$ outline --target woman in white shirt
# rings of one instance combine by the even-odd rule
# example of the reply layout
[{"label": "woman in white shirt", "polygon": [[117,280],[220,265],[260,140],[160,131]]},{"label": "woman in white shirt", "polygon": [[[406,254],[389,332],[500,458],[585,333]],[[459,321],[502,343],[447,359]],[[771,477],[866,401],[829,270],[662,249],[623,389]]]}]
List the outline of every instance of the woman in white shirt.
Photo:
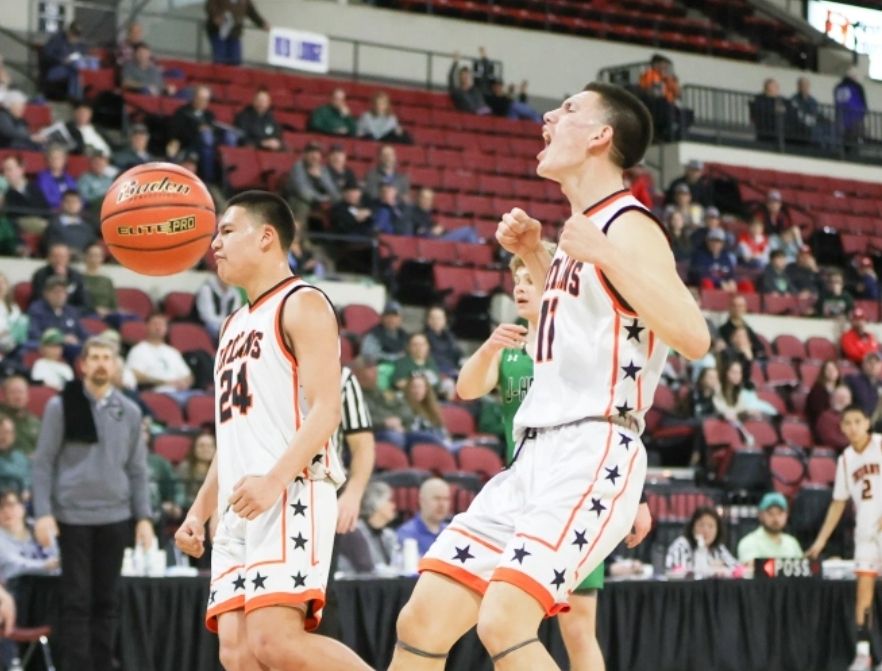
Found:
[{"label": "woman in white shirt", "polygon": [[760,418],[765,415],[774,416],[778,414],[775,408],[769,403],[759,398],[754,390],[746,388],[744,381],[743,367],[739,360],[735,359],[724,365],[720,392],[714,396],[714,405],[718,413],[724,418],[731,422],[736,422],[740,419]]},{"label": "woman in white shirt", "polygon": [[27,319],[13,299],[10,284],[6,276],[0,272],[0,360],[15,349],[25,340],[27,333]]},{"label": "woman in white shirt", "polygon": [[699,507],[694,512],[686,527],[684,534],[673,541],[667,552],[665,564],[667,572],[675,574],[692,574],[697,577],[728,575],[738,562],[723,543],[722,532],[722,520],[714,507]]}]

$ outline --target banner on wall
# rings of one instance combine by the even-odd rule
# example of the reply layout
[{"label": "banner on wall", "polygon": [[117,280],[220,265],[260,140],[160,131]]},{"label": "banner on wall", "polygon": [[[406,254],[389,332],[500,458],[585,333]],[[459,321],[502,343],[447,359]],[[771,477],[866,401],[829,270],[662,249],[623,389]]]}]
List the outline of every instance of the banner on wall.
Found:
[{"label": "banner on wall", "polygon": [[273,27],[270,31],[268,49],[268,63],[272,65],[316,73],[327,73],[329,69],[329,41],[327,36],[320,34],[289,29]]}]

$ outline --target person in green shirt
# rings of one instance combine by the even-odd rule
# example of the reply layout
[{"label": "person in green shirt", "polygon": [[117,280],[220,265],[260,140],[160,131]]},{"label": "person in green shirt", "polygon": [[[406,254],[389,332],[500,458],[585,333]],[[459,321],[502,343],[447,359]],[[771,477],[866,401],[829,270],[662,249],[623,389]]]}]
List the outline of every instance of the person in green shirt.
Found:
[{"label": "person in green shirt", "polygon": [[332,135],[354,136],[356,131],[356,121],[352,115],[346,101],[346,95],[343,89],[337,88],[332,93],[330,102],[315,109],[310,116],[308,126],[310,130]]},{"label": "person in green shirt", "polygon": [[752,532],[743,537],[739,543],[737,549],[738,561],[742,563],[748,563],[757,558],[798,558],[803,556],[803,551],[798,542],[794,537],[783,532],[788,520],[788,504],[786,499],[781,493],[771,492],[764,495],[758,506],[758,519],[761,525]]},{"label": "person in green shirt", "polygon": [[30,461],[21,451],[14,448],[15,440],[15,426],[11,418],[0,414],[0,481],[2,481],[2,488],[9,488],[13,485],[26,501],[30,497],[31,481]]},{"label": "person in green shirt", "polygon": [[117,311],[118,307],[115,288],[111,279],[99,271],[106,258],[104,248],[98,243],[90,245],[84,253],[85,270],[82,276],[86,294],[91,306],[99,316],[104,317]]},{"label": "person in green shirt", "polygon": [[[527,324],[500,324],[491,335],[466,362],[461,369],[456,388],[458,395],[467,400],[480,398],[498,387],[501,398],[505,436],[505,463],[510,466],[515,456],[513,430],[514,418],[533,381],[533,359],[530,353],[534,346],[538,323],[541,292],[533,283],[525,264],[520,258],[514,257],[509,265],[514,278],[514,297],[519,321]],[[559,614],[559,623],[572,670],[604,671],[605,665],[596,635],[597,591],[604,585],[604,566],[602,563],[584,579],[572,593],[569,612]],[[642,541],[651,528],[651,520],[647,503],[641,503],[635,523],[635,532],[626,538],[626,544],[633,548]],[[550,255],[554,256],[554,244],[544,243]]]},{"label": "person in green shirt", "polygon": [[438,393],[442,393],[442,379],[441,374],[430,352],[429,341],[424,333],[415,333],[410,336],[406,348],[406,354],[396,361],[391,380],[392,384],[396,389],[403,390],[407,384],[408,380],[415,375],[421,375],[426,378],[432,388]]},{"label": "person in green shirt", "polygon": [[28,410],[29,388],[27,380],[22,375],[13,375],[4,380],[3,385],[5,403],[0,406],[0,413],[9,417],[15,425],[15,448],[26,455],[30,455],[35,450],[40,428],[40,419]]}]

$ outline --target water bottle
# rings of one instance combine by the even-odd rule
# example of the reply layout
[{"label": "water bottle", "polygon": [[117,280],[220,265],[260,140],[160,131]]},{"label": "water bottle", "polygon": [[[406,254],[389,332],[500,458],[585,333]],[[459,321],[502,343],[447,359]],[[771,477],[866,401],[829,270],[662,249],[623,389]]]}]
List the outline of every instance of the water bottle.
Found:
[{"label": "water bottle", "polygon": [[9,671],[25,671],[21,661],[17,656],[10,662]]},{"label": "water bottle", "polygon": [[693,571],[695,578],[699,579],[708,575],[710,570],[708,551],[703,536],[696,534],[696,548],[694,552],[693,563]]},{"label": "water bottle", "polygon": [[403,554],[403,571],[404,575],[416,575],[418,571],[419,555],[418,543],[416,539],[412,538],[408,538],[403,541],[402,556]]},{"label": "water bottle", "polygon": [[132,548],[125,548],[123,558],[121,570],[121,575],[126,577],[135,575],[134,554]]}]

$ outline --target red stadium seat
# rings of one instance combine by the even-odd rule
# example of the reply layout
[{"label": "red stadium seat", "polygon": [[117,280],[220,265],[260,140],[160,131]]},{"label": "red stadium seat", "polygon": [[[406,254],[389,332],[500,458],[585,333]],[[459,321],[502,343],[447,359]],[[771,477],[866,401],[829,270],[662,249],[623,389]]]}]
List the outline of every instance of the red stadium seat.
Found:
[{"label": "red stadium seat", "polygon": [[770,467],[774,489],[790,498],[795,495],[805,476],[805,466],[798,453],[791,448],[782,446],[775,448],[770,458]]},{"label": "red stadium seat", "polygon": [[143,402],[157,421],[170,428],[181,428],[185,425],[182,412],[178,403],[172,398],[166,394],[155,392],[141,392],[140,397]]},{"label": "red stadium seat", "polygon": [[457,452],[457,457],[460,469],[464,471],[478,473],[486,480],[492,477],[501,471],[503,467],[502,458],[493,450],[486,447],[475,445],[465,445]]},{"label": "red stadium seat", "polygon": [[117,301],[120,311],[131,313],[143,320],[147,319],[154,309],[153,303],[149,296],[142,289],[132,288],[116,288]]},{"label": "red stadium seat", "polygon": [[24,313],[27,310],[32,296],[32,286],[30,281],[23,281],[15,284],[13,288],[13,298],[15,302]]},{"label": "red stadium seat", "polygon": [[39,417],[42,417],[45,407],[49,400],[57,394],[57,391],[53,388],[40,385],[33,385],[29,387],[27,408],[29,412]]},{"label": "red stadium seat", "polygon": [[123,343],[130,346],[134,345],[146,339],[147,333],[146,323],[142,321],[127,320],[123,322],[120,328],[120,334]]},{"label": "red stadium seat", "polygon": [[411,448],[410,452],[412,465],[416,468],[427,470],[437,475],[442,475],[456,471],[457,467],[455,459],[452,453],[444,447],[440,445],[432,443],[416,443]]},{"label": "red stadium seat", "polygon": [[800,378],[804,387],[811,388],[814,384],[821,370],[821,365],[813,361],[802,361],[799,367]]},{"label": "red stadium seat", "polygon": [[200,427],[208,425],[213,425],[215,421],[215,399],[213,394],[191,396],[187,401],[186,406],[186,412],[187,424],[192,427]]},{"label": "red stadium seat", "polygon": [[775,315],[798,314],[800,302],[795,296],[776,294],[763,295],[763,312]]},{"label": "red stadium seat", "polygon": [[193,441],[191,437],[183,435],[171,434],[163,434],[155,437],[153,449],[158,454],[164,457],[173,464],[176,465],[183,461],[189,454]]},{"label": "red stadium seat", "polygon": [[408,518],[419,510],[419,487],[424,480],[432,476],[431,472],[415,468],[390,470],[380,474],[376,478],[390,485],[393,490],[393,495],[398,511],[404,518]]},{"label": "red stadium seat", "polygon": [[172,320],[187,320],[193,316],[195,297],[193,293],[180,291],[172,291],[165,296],[162,302],[164,313]]},{"label": "red stadium seat", "polygon": [[701,306],[706,310],[715,311],[726,311],[731,301],[731,294],[725,291],[716,289],[702,289],[700,299]]},{"label": "red stadium seat", "polygon": [[480,267],[490,266],[493,262],[493,251],[490,246],[483,244],[476,244],[456,243],[456,256],[458,263]]},{"label": "red stadium seat", "polygon": [[830,486],[834,483],[837,465],[836,454],[833,449],[825,448],[815,448],[809,458],[807,466],[808,476],[809,482],[816,484],[821,484]]},{"label": "red stadium seat", "polygon": [[813,441],[811,431],[806,423],[796,420],[784,420],[780,428],[782,440],[789,445],[800,447],[804,449],[810,449]]},{"label": "red stadium seat", "polygon": [[807,358],[807,354],[805,346],[799,339],[792,335],[780,335],[773,340],[773,349],[777,355],[785,358],[802,360]]},{"label": "red stadium seat", "polygon": [[359,304],[349,304],[343,308],[342,315],[344,325],[347,331],[362,336],[380,323],[380,315],[371,306]]},{"label": "red stadium seat", "polygon": [[109,328],[107,324],[100,319],[88,317],[82,317],[79,321],[84,330],[90,335],[97,335],[103,332]]},{"label": "red stadium seat", "polygon": [[799,383],[799,377],[794,367],[789,363],[774,360],[767,363],[766,368],[766,376],[769,384],[775,386],[797,386]]},{"label": "red stadium seat", "polygon": [[782,398],[774,388],[766,388],[757,390],[757,397],[771,404],[775,408],[779,415],[783,416],[787,414],[787,407]]},{"label": "red stadium seat", "polygon": [[410,463],[406,452],[392,443],[377,441],[375,447],[375,467],[377,471],[386,471],[402,469],[406,469],[410,467]]},{"label": "red stadium seat", "polygon": [[769,422],[765,420],[746,420],[744,424],[745,431],[750,434],[753,438],[757,447],[768,448],[773,447],[779,443],[778,433],[773,425]]},{"label": "red stadium seat", "polygon": [[807,338],[806,345],[807,354],[809,358],[821,361],[829,359],[837,359],[839,355],[838,348],[833,342],[826,338],[817,336]]},{"label": "red stadium seat", "polygon": [[215,353],[215,345],[205,328],[197,324],[183,322],[170,324],[169,328],[168,339],[170,345],[182,352],[187,352],[197,350],[202,350],[213,356]]},{"label": "red stadium seat", "polygon": [[469,411],[462,407],[454,404],[444,404],[440,409],[443,422],[445,426],[452,436],[458,438],[472,436],[476,432],[474,419]]}]

